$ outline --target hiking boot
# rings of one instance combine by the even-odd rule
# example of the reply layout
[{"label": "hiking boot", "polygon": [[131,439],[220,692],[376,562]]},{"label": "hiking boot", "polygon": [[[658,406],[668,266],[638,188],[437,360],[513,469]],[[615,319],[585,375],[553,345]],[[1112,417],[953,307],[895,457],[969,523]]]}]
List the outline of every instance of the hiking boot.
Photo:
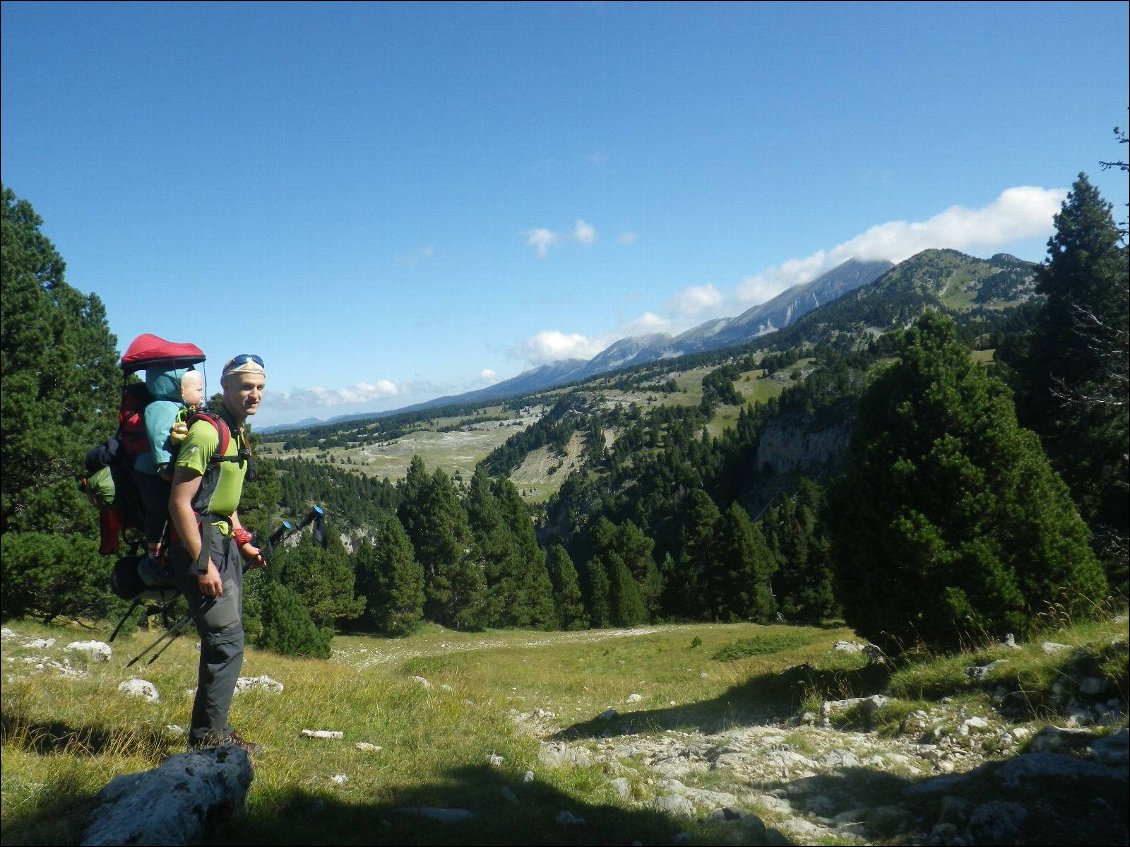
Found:
[{"label": "hiking boot", "polygon": [[199,740],[189,742],[189,753],[226,745],[233,745],[238,747],[250,756],[255,756],[262,751],[262,746],[245,740],[236,730],[231,730],[225,733],[215,732],[209,733]]}]

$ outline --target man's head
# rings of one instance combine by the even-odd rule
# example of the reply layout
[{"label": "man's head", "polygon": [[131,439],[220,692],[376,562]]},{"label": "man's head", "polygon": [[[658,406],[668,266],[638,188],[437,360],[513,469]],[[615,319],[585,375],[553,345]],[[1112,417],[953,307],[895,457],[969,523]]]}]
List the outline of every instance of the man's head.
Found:
[{"label": "man's head", "polygon": [[266,375],[263,360],[255,354],[240,354],[229,360],[224,366],[221,378],[221,384],[223,391],[224,404],[228,411],[241,422],[257,412],[265,386]]}]

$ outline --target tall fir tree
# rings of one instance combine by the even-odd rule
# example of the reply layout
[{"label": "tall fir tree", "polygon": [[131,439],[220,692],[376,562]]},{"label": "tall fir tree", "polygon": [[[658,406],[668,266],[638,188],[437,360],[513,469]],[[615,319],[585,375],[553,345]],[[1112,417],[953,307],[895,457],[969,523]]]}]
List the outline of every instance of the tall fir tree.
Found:
[{"label": "tall fir tree", "polygon": [[778,564],[777,572],[773,580],[774,593],[781,613],[791,623],[818,624],[840,614],[834,595],[834,574],[828,548],[828,541],[819,520],[823,492],[812,480],[802,477],[795,492],[781,495],[761,520],[763,533]]},{"label": "tall fir tree", "polygon": [[1058,602],[1073,610],[1087,609],[1106,592],[1105,578],[1087,543],[1087,532],[1061,479],[1053,472],[1034,434],[1018,426],[1010,394],[958,341],[953,320],[928,311],[907,334],[900,361],[883,371],[864,395],[844,475],[829,488],[827,520],[837,571],[837,591],[847,623],[882,647],[896,652],[920,642],[935,648],[957,648],[983,636],[1026,635],[1033,631],[1038,613]]},{"label": "tall fir tree", "polygon": [[700,594],[703,613],[710,619],[724,622],[746,620],[762,623],[774,621],[776,606],[771,587],[771,579],[777,564],[759,528],[752,523],[745,511],[738,503],[734,503],[719,516],[715,526],[714,558],[699,575]]},{"label": "tall fir tree", "polygon": [[109,331],[103,304],[95,294],[84,295],[65,281],[65,261],[41,231],[42,220],[26,200],[19,200],[7,186],[1,186],[3,200],[0,239],[0,412],[3,421],[2,436],[3,473],[0,477],[0,532],[23,531],[95,533],[98,515],[81,495],[76,484],[86,449],[114,434],[122,377],[117,367],[116,339]]},{"label": "tall fir tree", "polygon": [[552,544],[547,554],[547,569],[551,578],[558,625],[561,630],[572,630],[583,629],[588,626],[588,619],[585,609],[577,571],[565,548],[559,544]]},{"label": "tall fir tree", "polygon": [[707,493],[702,488],[696,488],[689,493],[683,517],[679,540],[679,552],[674,572],[668,580],[668,598],[667,607],[681,617],[699,619],[710,616],[704,595],[704,577],[714,566],[717,555],[715,531],[721,516],[719,509]]},{"label": "tall fir tree", "polygon": [[472,556],[474,542],[466,513],[451,477],[438,468],[428,477],[421,460],[414,456],[401,489],[403,500],[397,514],[412,542],[416,557],[425,572],[425,617],[444,626],[465,629],[476,629],[486,625],[486,578],[482,563]]},{"label": "tall fir tree", "polygon": [[609,573],[600,559],[593,558],[584,563],[580,572],[582,593],[591,628],[603,628],[613,625],[613,612],[611,604],[611,587]]},{"label": "tall fir tree", "polygon": [[358,585],[366,597],[369,618],[377,629],[390,635],[401,636],[413,633],[422,623],[425,594],[423,570],[415,559],[413,549],[407,534],[396,518],[390,515],[377,525],[372,542],[363,540],[355,556],[355,566],[358,576]]},{"label": "tall fir tree", "polygon": [[618,553],[610,551],[605,554],[604,563],[609,576],[611,619],[613,625],[621,627],[631,627],[648,622],[648,614],[645,602],[639,587],[630,569]]},{"label": "tall fir tree", "polygon": [[523,609],[523,616],[513,625],[540,629],[553,628],[556,618],[552,583],[546,566],[545,555],[538,543],[532,517],[518,490],[507,477],[498,477],[492,484],[492,490],[509,533],[516,556],[515,589],[518,599],[517,607]]},{"label": "tall fir tree", "polygon": [[1053,464],[1069,486],[1080,511],[1095,532],[1113,584],[1125,595],[1127,591],[1127,541],[1130,517],[1127,446],[1129,438],[1127,397],[1128,317],[1130,274],[1126,244],[1113,218],[1111,206],[1081,173],[1054,221],[1056,230],[1048,243],[1048,258],[1039,271],[1037,291],[1045,297],[1033,336],[1018,399],[1018,413],[1023,423],[1038,433]]}]

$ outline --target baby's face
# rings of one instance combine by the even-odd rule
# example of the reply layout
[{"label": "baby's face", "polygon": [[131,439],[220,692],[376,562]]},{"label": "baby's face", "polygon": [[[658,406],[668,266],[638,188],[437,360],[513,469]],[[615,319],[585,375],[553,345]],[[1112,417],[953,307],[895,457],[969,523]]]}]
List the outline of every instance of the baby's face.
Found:
[{"label": "baby's face", "polygon": [[182,401],[185,406],[202,406],[204,401],[204,386],[203,379],[200,373],[196,371],[189,371],[182,377],[181,384],[181,397]]}]

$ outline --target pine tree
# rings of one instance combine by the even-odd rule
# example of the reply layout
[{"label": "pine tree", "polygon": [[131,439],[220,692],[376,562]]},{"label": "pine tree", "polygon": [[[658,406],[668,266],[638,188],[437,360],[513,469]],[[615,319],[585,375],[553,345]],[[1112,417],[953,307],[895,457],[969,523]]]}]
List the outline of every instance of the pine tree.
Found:
[{"label": "pine tree", "polygon": [[3,619],[34,616],[48,624],[60,617],[102,618],[118,605],[108,590],[107,569],[99,567],[98,542],[96,534],[25,532],[8,531],[0,535],[0,582],[3,586]]},{"label": "pine tree", "polygon": [[320,628],[331,628],[335,622],[352,620],[362,613],[365,602],[364,598],[355,596],[355,575],[347,554],[339,539],[332,538],[325,549],[307,535],[293,548],[279,553],[274,564],[280,582],[289,588],[301,599],[315,624]]},{"label": "pine tree", "polygon": [[1056,602],[1076,611],[1104,595],[1105,579],[1087,544],[1087,533],[1061,480],[1053,473],[1034,435],[1018,426],[1008,390],[990,376],[958,341],[953,320],[927,312],[908,333],[901,361],[881,373],[863,398],[846,471],[829,491],[828,527],[837,571],[837,591],[848,624],[886,649],[896,651],[920,641],[932,647],[955,648],[980,635],[1029,634],[1038,613]]},{"label": "pine tree", "polygon": [[618,526],[614,542],[614,549],[626,566],[636,585],[645,610],[645,620],[654,620],[659,614],[663,589],[663,581],[652,554],[655,545],[636,524],[629,520]]},{"label": "pine tree", "polygon": [[418,629],[423,620],[424,592],[424,573],[415,559],[411,543],[403,528],[395,517],[389,516],[376,527],[373,542],[363,541],[355,555],[358,583],[366,598],[369,618],[378,630],[396,636],[407,635]]},{"label": "pine tree", "polygon": [[487,589],[484,596],[483,625],[495,627],[516,626],[515,620],[525,617],[526,610],[521,608],[516,583],[516,572],[518,568],[518,554],[485,470],[481,466],[475,470],[462,502],[473,542],[471,558],[483,572]]},{"label": "pine tree", "polygon": [[96,534],[97,514],[82,496],[76,484],[86,450],[114,433],[122,379],[117,367],[116,339],[109,331],[103,304],[96,295],[83,295],[64,281],[65,261],[39,229],[43,222],[27,201],[17,199],[10,189],[1,186],[3,196],[0,241],[0,417],[3,421],[2,436],[3,473],[0,477],[0,533],[12,530]]},{"label": "pine tree", "polygon": [[397,514],[412,542],[417,560],[424,569],[426,598],[425,615],[428,619],[449,627],[473,629],[485,626],[486,578],[482,563],[471,556],[474,541],[467,517],[451,477],[438,468],[428,477],[421,461],[414,457],[401,489],[403,501]]},{"label": "pine tree", "polygon": [[576,569],[566,550],[560,544],[552,544],[547,555],[547,569],[552,580],[554,601],[557,614],[558,626],[563,630],[574,630],[587,628],[588,622]]},{"label": "pine tree", "polygon": [[1038,432],[1053,464],[1069,486],[1083,517],[1096,532],[1113,584],[1125,595],[1127,591],[1127,537],[1130,532],[1130,508],[1126,444],[1130,438],[1127,403],[1128,295],[1130,288],[1127,249],[1112,215],[1112,208],[1081,173],[1055,219],[1056,230],[1048,243],[1048,259],[1039,271],[1037,291],[1046,298],[1039,314],[1019,394],[1018,412],[1023,423]]},{"label": "pine tree", "polygon": [[771,579],[777,564],[759,528],[752,523],[740,504],[734,503],[720,515],[715,526],[715,559],[700,575],[701,594],[705,613],[713,620],[726,621],[750,620],[760,623],[769,623],[775,619],[776,606],[771,587]]},{"label": "pine tree", "polygon": [[611,586],[608,571],[599,559],[591,559],[584,564],[580,573],[582,590],[588,615],[592,628],[603,628],[612,625],[613,617],[611,602]]},{"label": "pine tree", "polygon": [[609,577],[611,616],[613,625],[621,627],[629,627],[648,622],[648,615],[644,599],[638,585],[629,568],[620,556],[614,552],[607,553],[606,567]]},{"label": "pine tree", "polygon": [[531,515],[519,492],[509,479],[501,477],[493,482],[492,490],[510,535],[516,558],[514,581],[518,600],[516,607],[524,610],[521,618],[515,621],[515,626],[539,628],[552,628],[556,618],[552,585],[545,561],[545,555],[538,543]]},{"label": "pine tree", "polygon": [[781,496],[761,521],[766,540],[779,565],[773,584],[781,612],[786,619],[796,623],[818,624],[840,613],[834,596],[834,577],[828,550],[828,543],[818,518],[822,501],[822,491],[813,481],[802,477],[795,492]]},{"label": "pine tree", "polygon": [[319,628],[312,620],[303,602],[294,591],[275,579],[263,580],[258,599],[260,616],[262,622],[260,634],[256,641],[257,647],[286,655],[328,659],[331,654],[332,630],[327,627]]},{"label": "pine tree", "polygon": [[711,498],[703,489],[697,488],[689,493],[684,510],[683,526],[680,532],[679,551],[675,573],[668,581],[668,607],[678,614],[694,619],[710,616],[704,591],[703,578],[713,567],[717,555],[715,533],[721,514]]}]

